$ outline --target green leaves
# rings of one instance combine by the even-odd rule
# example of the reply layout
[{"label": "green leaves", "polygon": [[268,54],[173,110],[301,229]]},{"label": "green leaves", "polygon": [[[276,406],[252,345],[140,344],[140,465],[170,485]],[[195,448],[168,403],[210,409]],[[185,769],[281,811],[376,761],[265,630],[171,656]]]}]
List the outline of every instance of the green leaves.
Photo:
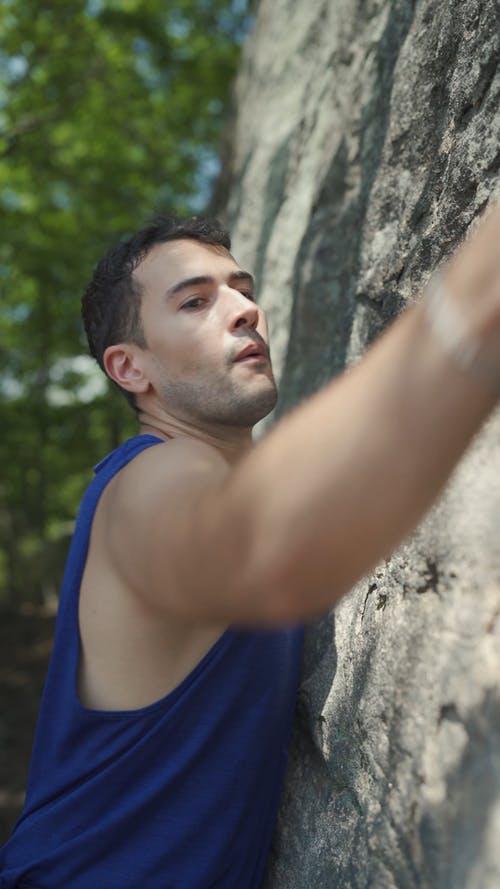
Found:
[{"label": "green leaves", "polygon": [[[33,553],[37,547],[21,543],[34,535],[42,550],[62,515],[73,515],[84,479],[82,473],[122,436],[133,431],[133,415],[116,392],[100,395],[85,405],[80,397],[87,374],[72,360],[86,351],[79,314],[80,296],[96,261],[113,240],[139,227],[156,209],[201,213],[208,200],[217,165],[217,146],[241,43],[250,23],[245,4],[218,0],[180,0],[174,4],[151,0],[6,0],[0,6],[0,354],[2,373],[0,380],[0,457],[5,474],[0,484],[0,529],[10,555],[0,559],[0,595],[37,595],[36,590],[24,588],[21,551]],[[54,399],[54,376],[64,359],[67,369],[57,384],[60,393],[66,386],[70,397]],[[28,571],[31,588],[36,571]]]}]

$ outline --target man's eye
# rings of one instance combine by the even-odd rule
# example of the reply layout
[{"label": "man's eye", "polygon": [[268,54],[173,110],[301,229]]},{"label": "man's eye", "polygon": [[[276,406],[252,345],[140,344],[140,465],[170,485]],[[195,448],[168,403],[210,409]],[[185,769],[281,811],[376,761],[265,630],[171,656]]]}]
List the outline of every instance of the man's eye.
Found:
[{"label": "man's eye", "polygon": [[181,306],[182,309],[189,308],[198,308],[200,304],[202,304],[206,301],[201,297],[195,297],[189,300]]},{"label": "man's eye", "polygon": [[252,291],[243,290],[239,291],[247,298],[252,301],[254,301],[254,295]]}]

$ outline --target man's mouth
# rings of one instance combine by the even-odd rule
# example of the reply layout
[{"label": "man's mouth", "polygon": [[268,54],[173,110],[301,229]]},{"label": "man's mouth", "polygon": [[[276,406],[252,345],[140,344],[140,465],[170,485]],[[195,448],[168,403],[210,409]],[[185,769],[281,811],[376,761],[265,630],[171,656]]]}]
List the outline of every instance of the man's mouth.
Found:
[{"label": "man's mouth", "polygon": [[268,352],[265,346],[255,343],[251,343],[238,353],[233,362],[250,362],[260,360],[268,360]]}]

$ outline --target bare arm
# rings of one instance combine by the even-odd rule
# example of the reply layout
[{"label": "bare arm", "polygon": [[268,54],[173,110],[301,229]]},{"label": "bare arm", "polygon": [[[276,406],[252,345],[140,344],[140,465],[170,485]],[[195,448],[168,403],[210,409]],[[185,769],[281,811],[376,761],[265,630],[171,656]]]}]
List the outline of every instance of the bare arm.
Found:
[{"label": "bare arm", "polygon": [[[145,470],[146,500],[154,501],[154,526],[139,503],[138,513],[143,530],[129,549],[129,562],[142,567],[135,575],[137,587],[142,583],[158,607],[189,620],[213,622],[274,623],[311,616],[327,609],[415,526],[433,501],[471,439],[496,404],[497,392],[486,380],[462,370],[432,332],[421,304],[406,312],[374,346],[356,368],[331,383],[286,418],[230,473],[222,465],[219,457],[195,443],[188,460],[174,458],[164,486]],[[498,257],[500,214],[498,207],[478,234],[456,257],[445,274],[458,310],[463,313],[473,336],[493,355],[500,345],[500,273]]]}]

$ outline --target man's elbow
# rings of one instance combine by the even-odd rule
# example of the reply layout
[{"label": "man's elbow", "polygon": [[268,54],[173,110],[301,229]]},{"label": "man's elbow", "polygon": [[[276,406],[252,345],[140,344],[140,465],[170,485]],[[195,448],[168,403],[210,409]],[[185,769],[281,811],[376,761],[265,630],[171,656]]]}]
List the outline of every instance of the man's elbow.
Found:
[{"label": "man's elbow", "polygon": [[306,560],[298,566],[293,558],[285,552],[281,555],[276,554],[266,557],[257,553],[249,560],[239,584],[241,619],[250,622],[255,621],[268,626],[278,626],[290,624],[317,617],[327,612],[341,596],[343,591],[338,591],[318,578],[317,572],[309,571]]}]

